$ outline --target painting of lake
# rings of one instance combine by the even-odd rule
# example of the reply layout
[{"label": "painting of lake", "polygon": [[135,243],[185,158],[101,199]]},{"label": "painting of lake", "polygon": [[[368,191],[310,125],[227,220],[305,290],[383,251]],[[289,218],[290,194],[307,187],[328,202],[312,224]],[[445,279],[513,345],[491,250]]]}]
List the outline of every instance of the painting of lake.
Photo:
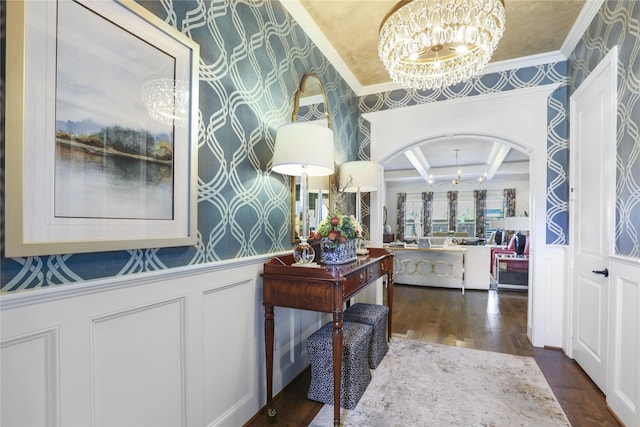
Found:
[{"label": "painting of lake", "polygon": [[[85,136],[68,133],[58,128],[56,138],[56,217],[93,218],[145,219],[172,219],[173,170],[171,146],[164,138],[157,143],[154,138],[149,136],[149,148],[140,138],[140,133],[132,130],[102,129],[97,135]],[[113,143],[109,138],[109,133],[129,133],[135,143],[128,148],[121,143]],[[142,147],[150,150],[138,150]]]},{"label": "painting of lake", "polygon": [[57,43],[56,100],[55,161],[54,211],[57,218],[77,218],[171,220],[174,216],[174,125],[152,120],[140,96],[140,88],[149,79],[161,77],[175,79],[175,58],[117,26],[112,22],[77,2],[59,2]]}]

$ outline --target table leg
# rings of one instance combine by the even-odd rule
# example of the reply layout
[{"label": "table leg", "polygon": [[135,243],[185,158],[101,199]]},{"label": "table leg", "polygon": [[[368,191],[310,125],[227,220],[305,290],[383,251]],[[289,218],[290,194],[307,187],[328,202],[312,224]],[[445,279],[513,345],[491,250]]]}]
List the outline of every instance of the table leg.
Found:
[{"label": "table leg", "polygon": [[265,328],[265,344],[266,366],[266,374],[267,412],[268,417],[275,417],[277,413],[273,405],[273,369],[274,335],[274,310],[273,306],[264,306]]},{"label": "table leg", "polygon": [[392,331],[392,326],[393,304],[393,270],[389,270],[387,273],[387,304],[389,309],[388,318],[388,341],[391,341]]},{"label": "table leg", "polygon": [[462,256],[463,261],[462,262],[463,269],[462,276],[462,294],[464,297],[465,293],[465,284],[466,280],[465,273],[465,267],[464,269],[465,263],[465,253],[463,253]]},{"label": "table leg", "polygon": [[341,389],[343,344],[343,314],[341,308],[334,311],[333,316],[332,345],[333,354],[334,404],[334,426],[340,426],[340,421],[341,399],[340,393]]}]

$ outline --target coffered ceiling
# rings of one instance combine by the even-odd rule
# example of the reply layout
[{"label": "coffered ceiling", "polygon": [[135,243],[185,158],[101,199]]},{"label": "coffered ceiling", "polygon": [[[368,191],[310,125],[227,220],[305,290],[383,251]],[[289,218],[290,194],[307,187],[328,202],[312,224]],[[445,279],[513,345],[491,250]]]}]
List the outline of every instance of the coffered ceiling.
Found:
[{"label": "coffered ceiling", "polygon": [[[377,53],[377,40],[380,23],[397,1],[375,0],[282,0],[284,5],[358,94],[362,95],[397,88],[390,80]],[[546,56],[559,60],[565,59],[572,49],[571,39],[581,36],[582,29],[573,28],[581,16],[585,0],[505,0],[506,30],[487,69],[503,69],[516,68],[523,61],[543,63]],[[528,156],[488,139],[465,138],[454,140],[445,140],[418,147],[408,156],[403,153],[384,163],[386,179],[425,179],[425,172],[415,168],[415,157],[426,171],[448,180],[455,174],[455,157],[454,148],[459,148],[459,163],[468,171],[488,172],[491,179],[514,179],[514,170],[522,169],[525,177],[528,173]],[[413,155],[413,164],[409,159]]]}]

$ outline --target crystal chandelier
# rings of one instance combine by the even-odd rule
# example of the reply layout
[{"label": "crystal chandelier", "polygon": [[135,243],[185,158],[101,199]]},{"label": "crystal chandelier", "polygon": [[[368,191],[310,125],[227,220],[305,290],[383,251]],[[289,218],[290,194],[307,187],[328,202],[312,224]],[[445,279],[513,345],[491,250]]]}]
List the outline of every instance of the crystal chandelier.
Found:
[{"label": "crystal chandelier", "polygon": [[416,0],[408,2],[405,0],[398,3],[383,20],[379,32],[378,53],[392,80],[401,86],[420,90],[435,89],[464,81],[479,74],[489,61],[503,34],[505,27],[504,0]]},{"label": "crystal chandelier", "polygon": [[179,80],[174,80],[170,78],[158,78],[144,82],[140,90],[140,95],[146,107],[151,118],[161,123],[178,127],[183,127],[188,123],[189,103],[189,85],[187,81]]}]

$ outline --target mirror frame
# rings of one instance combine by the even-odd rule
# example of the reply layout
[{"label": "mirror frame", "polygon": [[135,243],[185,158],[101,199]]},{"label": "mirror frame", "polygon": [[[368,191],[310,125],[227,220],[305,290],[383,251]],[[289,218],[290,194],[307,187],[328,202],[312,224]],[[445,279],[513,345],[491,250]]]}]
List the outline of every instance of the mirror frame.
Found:
[{"label": "mirror frame", "polygon": [[[304,93],[308,83],[310,84],[315,80],[317,82],[320,92],[321,93],[313,96],[322,96],[324,107],[324,118],[327,123],[327,127],[331,129],[331,122],[327,97],[325,89],[323,84],[319,77],[313,72],[309,72],[304,75],[301,82],[298,90],[296,91],[294,101],[294,109],[292,115],[292,122],[297,122],[301,99],[304,99]],[[291,239],[294,244],[300,240],[296,236],[296,221],[297,217],[296,213],[297,181],[297,177],[293,176],[291,178],[291,222],[292,228]],[[334,174],[326,177],[328,181],[329,190],[328,203],[329,208],[331,207],[332,199],[332,183]]]},{"label": "mirror frame", "polygon": [[316,74],[311,72],[304,75],[299,88],[295,94],[294,105],[294,109],[292,115],[292,122],[297,122],[298,115],[300,108],[300,102],[303,97],[304,92],[309,79],[315,79],[317,82],[322,96],[324,107],[324,115],[327,122],[327,127],[331,129],[331,122],[326,92],[322,83],[322,82]]}]

